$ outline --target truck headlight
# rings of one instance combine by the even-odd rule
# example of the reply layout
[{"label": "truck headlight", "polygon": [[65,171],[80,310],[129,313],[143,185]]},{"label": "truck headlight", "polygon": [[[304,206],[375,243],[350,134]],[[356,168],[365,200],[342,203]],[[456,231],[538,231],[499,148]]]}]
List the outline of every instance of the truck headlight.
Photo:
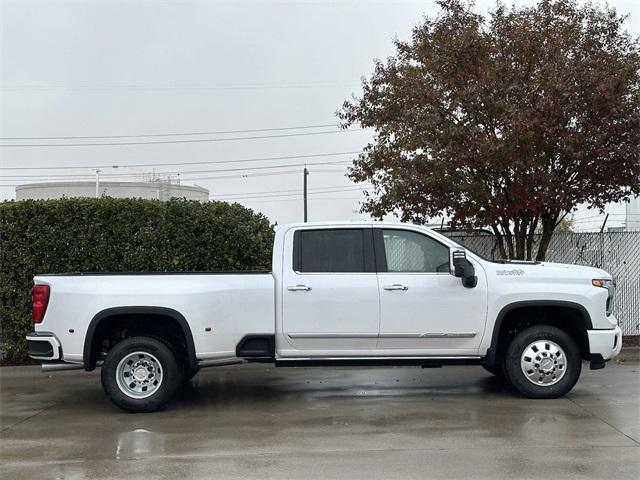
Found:
[{"label": "truck headlight", "polygon": [[614,287],[615,283],[612,279],[592,279],[592,285],[598,287],[610,289]]},{"label": "truck headlight", "polygon": [[606,288],[608,291],[608,295],[606,305],[606,315],[609,316],[612,312],[613,306],[613,302],[615,287],[615,281],[612,279],[592,279],[592,285],[597,287]]}]

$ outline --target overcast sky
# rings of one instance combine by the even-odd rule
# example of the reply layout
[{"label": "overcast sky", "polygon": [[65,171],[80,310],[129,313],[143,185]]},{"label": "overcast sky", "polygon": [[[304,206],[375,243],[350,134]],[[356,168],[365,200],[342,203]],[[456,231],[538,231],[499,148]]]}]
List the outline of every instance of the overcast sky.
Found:
[{"label": "overcast sky", "polygon": [[[302,163],[309,163],[309,220],[355,219],[361,190],[344,177],[348,161],[361,149],[371,135],[366,131],[338,132],[335,126],[335,112],[346,98],[359,93],[360,77],[371,74],[374,58],[384,58],[394,53],[392,38],[408,39],[412,27],[425,15],[437,14],[436,1],[408,2],[227,2],[205,1],[147,2],[121,1],[33,2],[25,0],[1,3],[1,79],[0,132],[2,137],[101,136],[230,131],[319,126],[314,128],[191,136],[99,139],[33,140],[2,140],[3,144],[46,143],[92,143],[216,139],[221,141],[112,146],[18,147],[0,149],[2,170],[0,199],[15,199],[15,184],[51,179],[94,177],[96,165],[121,165],[120,169],[103,168],[102,176],[130,174],[129,180],[142,179],[144,173],[179,172],[183,183],[208,187],[212,199],[235,200],[266,215],[273,222],[283,223],[302,220]],[[626,27],[635,36],[640,35],[640,1],[620,0],[607,2],[630,17]],[[233,160],[344,153],[344,154],[293,159],[216,163]],[[212,162],[207,164],[159,167],[153,163]],[[485,13],[494,2],[477,0],[476,9]],[[84,168],[47,170],[43,168],[70,165]],[[32,170],[11,170],[10,167],[38,167]],[[141,164],[147,167],[122,168],[128,164]],[[585,218],[595,213],[581,211],[579,217]],[[616,216],[624,211],[618,207],[611,210]],[[283,168],[259,169],[254,168],[279,165]],[[505,2],[521,5],[534,1]],[[275,138],[247,138],[281,135]]]}]

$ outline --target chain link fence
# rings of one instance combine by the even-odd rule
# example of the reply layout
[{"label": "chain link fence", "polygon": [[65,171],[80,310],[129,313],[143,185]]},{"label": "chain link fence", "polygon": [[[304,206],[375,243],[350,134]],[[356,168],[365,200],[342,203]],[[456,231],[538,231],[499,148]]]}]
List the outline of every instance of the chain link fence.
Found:
[{"label": "chain link fence", "polygon": [[[613,312],[618,320],[624,335],[640,335],[640,231],[628,232],[578,233],[571,232],[554,234],[545,259],[552,262],[583,265],[601,268],[612,274],[617,283],[613,307]],[[485,257],[494,260],[500,258],[496,239],[492,234],[452,232],[445,234],[460,244]]]}]

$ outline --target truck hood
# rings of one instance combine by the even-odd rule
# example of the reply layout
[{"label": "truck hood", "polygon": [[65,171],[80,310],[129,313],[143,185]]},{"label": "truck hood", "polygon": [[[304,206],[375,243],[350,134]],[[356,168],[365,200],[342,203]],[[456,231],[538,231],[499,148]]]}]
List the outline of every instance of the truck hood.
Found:
[{"label": "truck hood", "polygon": [[585,276],[589,276],[592,278],[599,278],[608,279],[612,278],[611,274],[601,269],[593,267],[581,265],[567,264],[548,262],[534,262],[507,261],[500,264],[504,268],[520,269],[526,272],[536,273],[542,271],[543,268],[551,273],[550,270],[570,270],[576,273],[583,272]]},{"label": "truck hood", "polygon": [[543,262],[538,265],[543,267],[552,268],[558,268],[574,270],[582,271],[590,273],[598,276],[593,278],[611,278],[611,274],[610,274],[604,270],[599,268],[581,265],[567,264],[547,262]]}]

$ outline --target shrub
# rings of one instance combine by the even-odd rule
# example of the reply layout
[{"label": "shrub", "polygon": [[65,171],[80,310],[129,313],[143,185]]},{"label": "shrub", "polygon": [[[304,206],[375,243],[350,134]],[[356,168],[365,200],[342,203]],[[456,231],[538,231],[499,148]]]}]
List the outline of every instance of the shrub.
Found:
[{"label": "shrub", "polygon": [[206,271],[270,269],[273,230],[266,218],[240,205],[217,202],[202,203],[183,200],[164,202],[153,200],[101,198],[97,199],[79,199],[10,201],[0,203],[0,347],[4,354],[4,363],[17,363],[27,360],[25,334],[32,329],[30,309],[30,293],[34,274],[80,272]]}]

